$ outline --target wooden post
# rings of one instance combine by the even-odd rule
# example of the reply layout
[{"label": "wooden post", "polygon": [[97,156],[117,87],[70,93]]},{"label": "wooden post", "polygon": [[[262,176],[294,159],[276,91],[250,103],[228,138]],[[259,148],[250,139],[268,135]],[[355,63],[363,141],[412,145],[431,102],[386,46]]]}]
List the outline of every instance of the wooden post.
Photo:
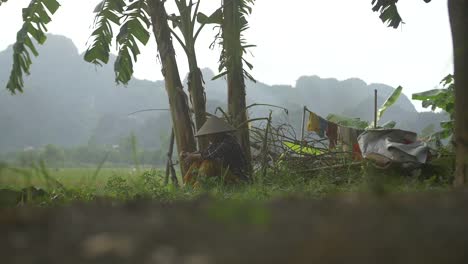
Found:
[{"label": "wooden post", "polygon": [[302,144],[303,139],[304,141],[304,137],[305,121],[305,114],[307,109],[305,105],[303,108],[302,118],[301,131],[301,146]]},{"label": "wooden post", "polygon": [[271,125],[272,115],[272,111],[270,111],[267,125],[265,131],[265,135],[264,139],[262,152],[263,156],[262,165],[262,181],[265,179],[267,171],[268,147],[268,135]]},{"label": "wooden post", "polygon": [[300,151],[300,152],[302,156],[302,151],[304,138],[305,122],[305,114],[307,110],[307,108],[305,105],[303,108],[302,118],[301,131]]},{"label": "wooden post", "polygon": [[178,186],[178,182],[175,171],[174,166],[172,160],[174,146],[175,140],[175,136],[173,128],[171,131],[171,135],[170,140],[169,149],[167,153],[167,157],[166,172],[165,176],[164,185],[167,185],[169,180],[169,174],[171,174],[171,178],[172,182],[176,187]]},{"label": "wooden post", "polygon": [[374,129],[378,128],[377,127],[377,100],[378,100],[377,98],[378,92],[376,88],[374,91],[375,96],[374,101]]},{"label": "wooden post", "polygon": [[171,179],[173,186],[177,188],[179,187],[179,183],[177,177],[175,169],[173,164],[171,164],[170,169],[171,175]]}]

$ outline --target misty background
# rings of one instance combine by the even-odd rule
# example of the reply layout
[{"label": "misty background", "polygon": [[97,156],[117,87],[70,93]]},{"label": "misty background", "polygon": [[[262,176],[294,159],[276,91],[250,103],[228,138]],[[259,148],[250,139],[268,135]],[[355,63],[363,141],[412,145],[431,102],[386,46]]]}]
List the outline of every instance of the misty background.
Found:
[{"label": "misty background", "polygon": [[[163,81],[153,81],[134,79],[126,86],[116,85],[114,81],[113,63],[115,56],[103,67],[96,67],[84,61],[83,56],[71,40],[63,36],[49,35],[47,44],[39,47],[40,56],[35,60],[31,70],[32,74],[25,78],[25,93],[13,96],[5,89],[0,89],[0,156],[2,160],[15,161],[34,157],[21,157],[24,153],[37,151],[36,156],[48,151],[49,159],[59,160],[62,165],[72,159],[74,164],[97,163],[107,152],[111,151],[111,161],[118,163],[133,163],[132,144],[136,143],[138,148],[139,162],[149,164],[162,164],[165,159],[171,128],[170,112],[148,112],[130,115],[134,111],[155,108],[168,108],[168,101]],[[323,79],[316,75],[298,77],[295,86],[285,85],[266,85],[259,80],[255,83],[247,82],[247,104],[254,103],[273,104],[288,108],[289,116],[280,110],[274,110],[274,122],[290,122],[297,130],[300,126],[303,105],[325,118],[330,113],[360,118],[369,121],[373,119],[374,89],[378,90],[380,106],[395,88],[384,84],[368,84],[357,78],[353,78],[341,81],[331,78]],[[397,121],[397,127],[420,133],[424,130],[438,130],[440,122],[448,118],[444,113],[418,112],[406,95],[402,94],[397,103],[384,114],[381,123],[392,120]],[[215,73],[206,67],[202,72],[206,83],[207,107],[212,114],[218,106],[225,109],[227,96],[226,81],[222,79],[211,81]],[[12,50],[11,46],[0,53],[0,84],[6,84],[11,66]],[[269,111],[269,107],[253,107],[250,112],[250,117],[266,117]]]}]

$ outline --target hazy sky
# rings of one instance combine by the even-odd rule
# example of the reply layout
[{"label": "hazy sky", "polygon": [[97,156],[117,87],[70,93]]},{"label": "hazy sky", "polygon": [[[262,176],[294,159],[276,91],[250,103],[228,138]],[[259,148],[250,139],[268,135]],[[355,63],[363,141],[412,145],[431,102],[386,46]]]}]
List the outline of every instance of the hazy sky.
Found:
[{"label": "hazy sky", "polygon": [[[300,75],[317,75],[321,77],[333,77],[341,80],[357,76],[368,83],[384,83],[395,87],[402,84],[405,93],[410,97],[412,93],[434,88],[443,77],[452,71],[451,35],[448,19],[447,0],[434,0],[427,5],[421,0],[410,0],[400,1],[398,6],[405,23],[401,28],[395,30],[385,26],[371,9],[371,0],[257,0],[253,12],[249,20],[251,26],[246,36],[249,43],[258,45],[252,51],[253,55],[250,59],[254,66],[252,73],[255,78],[268,84],[294,84]],[[49,33],[64,35],[72,39],[81,53],[86,50],[86,43],[91,32],[92,12],[99,0],[59,0],[62,5],[49,25]],[[15,42],[16,33],[21,27],[21,8],[28,6],[28,0],[11,0],[0,7],[0,51]],[[135,69],[135,77],[152,80],[162,79],[160,67],[156,60],[156,45],[153,37],[147,47],[143,48]],[[209,46],[215,34],[211,26],[207,26],[200,37],[197,45],[198,59],[201,67],[209,67],[216,71],[220,49],[209,50]],[[202,0],[201,11],[209,13],[219,6],[221,0]],[[177,52],[182,78],[188,70],[185,54],[177,45]],[[175,12],[173,5],[168,5],[168,13]],[[418,110],[422,108],[416,102]]]}]

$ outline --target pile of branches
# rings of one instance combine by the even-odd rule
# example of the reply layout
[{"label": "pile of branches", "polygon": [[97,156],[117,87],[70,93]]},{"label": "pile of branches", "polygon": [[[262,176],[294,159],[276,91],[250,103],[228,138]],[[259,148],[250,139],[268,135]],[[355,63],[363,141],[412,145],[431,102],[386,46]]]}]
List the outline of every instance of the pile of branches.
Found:
[{"label": "pile of branches", "polygon": [[[352,164],[352,153],[338,150],[330,150],[328,146],[328,139],[324,138],[320,138],[316,135],[311,133],[306,133],[302,140],[300,132],[299,135],[291,124],[287,123],[274,123],[270,119],[250,127],[250,132],[252,152],[252,160],[255,171],[276,170],[280,167],[286,168],[293,172],[307,172],[330,168],[346,167],[348,165]],[[310,151],[305,151],[306,149],[315,151],[311,154]]]}]

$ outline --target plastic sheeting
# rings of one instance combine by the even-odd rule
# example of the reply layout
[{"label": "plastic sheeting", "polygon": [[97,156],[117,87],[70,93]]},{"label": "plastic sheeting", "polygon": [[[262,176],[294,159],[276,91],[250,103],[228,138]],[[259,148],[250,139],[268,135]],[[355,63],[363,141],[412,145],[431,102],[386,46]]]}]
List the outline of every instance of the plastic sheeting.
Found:
[{"label": "plastic sheeting", "polygon": [[358,141],[363,157],[369,159],[377,161],[379,164],[384,165],[391,163],[401,163],[407,165],[418,165],[426,163],[429,152],[429,148],[426,143],[417,140],[417,134],[413,132],[395,129],[389,129],[387,130],[368,130],[358,136]]}]

